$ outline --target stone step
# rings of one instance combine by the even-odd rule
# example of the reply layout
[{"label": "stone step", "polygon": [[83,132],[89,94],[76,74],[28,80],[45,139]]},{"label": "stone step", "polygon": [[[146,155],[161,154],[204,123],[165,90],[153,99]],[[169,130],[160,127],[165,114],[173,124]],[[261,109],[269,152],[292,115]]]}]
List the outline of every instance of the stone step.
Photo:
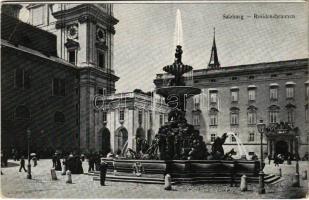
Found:
[{"label": "stone step", "polygon": [[264,183],[268,184],[272,183],[280,179],[282,177],[276,176],[273,177],[269,179],[263,181],[266,182]]},{"label": "stone step", "polygon": [[278,183],[284,181],[282,180],[286,180],[285,179],[281,177],[282,178],[280,178],[277,180],[271,183],[270,184],[270,185],[274,185]]},{"label": "stone step", "polygon": [[[122,179],[118,177],[113,178],[107,177],[106,176],[106,181],[119,182],[126,182],[135,183],[152,184],[164,184],[164,180],[154,180],[138,179],[131,179],[131,177],[128,179]],[[98,177],[94,177],[93,180],[96,181],[100,181],[100,178]]]}]

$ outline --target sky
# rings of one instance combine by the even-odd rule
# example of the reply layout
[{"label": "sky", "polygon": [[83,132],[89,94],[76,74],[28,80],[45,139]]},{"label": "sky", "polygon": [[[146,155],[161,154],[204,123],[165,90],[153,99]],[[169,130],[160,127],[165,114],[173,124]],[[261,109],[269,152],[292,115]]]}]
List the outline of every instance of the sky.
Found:
[{"label": "sky", "polygon": [[[308,56],[307,26],[306,7],[303,3],[278,4],[272,3],[222,4],[208,3],[206,4],[118,4],[114,5],[114,15],[120,22],[116,25],[115,44],[114,50],[115,54],[114,68],[120,79],[116,84],[117,92],[128,91],[138,88],[147,91],[154,88],[153,80],[157,73],[163,73],[162,68],[166,65],[172,64],[174,57],[174,34],[177,9],[180,9],[183,29],[183,62],[191,66],[195,69],[202,69],[207,67],[209,61],[213,39],[213,27],[216,27],[216,42],[218,50],[218,55],[221,66],[225,67],[246,64],[304,58]],[[247,18],[243,20],[233,19],[224,19],[222,15],[252,15],[256,14],[270,14],[295,15],[295,19],[259,19]]]},{"label": "sky", "polygon": [[[205,69],[209,61],[213,39],[213,28],[216,28],[216,39],[219,61],[222,67],[226,67],[238,65],[277,61],[308,57],[308,19],[305,3],[219,3],[185,4],[175,3],[171,4],[114,4],[114,17],[120,21],[115,27],[116,31],[114,37],[114,67],[116,74],[120,79],[116,84],[117,92],[129,92],[137,88],[147,91],[154,89],[153,81],[158,73],[163,73],[162,67],[173,63],[175,50],[174,35],[176,20],[176,10],[180,9],[183,32],[183,63],[191,66],[195,69]],[[254,14],[296,15],[294,19],[254,19]],[[222,15],[244,15],[245,19],[225,19]]]}]

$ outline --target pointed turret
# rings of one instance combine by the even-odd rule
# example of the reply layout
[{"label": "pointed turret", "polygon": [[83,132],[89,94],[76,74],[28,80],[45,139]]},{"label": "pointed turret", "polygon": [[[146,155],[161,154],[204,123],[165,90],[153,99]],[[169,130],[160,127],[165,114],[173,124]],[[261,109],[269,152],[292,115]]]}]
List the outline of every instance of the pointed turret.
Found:
[{"label": "pointed turret", "polygon": [[215,39],[215,27],[214,29],[214,34],[213,43],[212,47],[210,60],[208,66],[209,69],[216,69],[220,67],[220,64],[218,59],[217,50]]}]

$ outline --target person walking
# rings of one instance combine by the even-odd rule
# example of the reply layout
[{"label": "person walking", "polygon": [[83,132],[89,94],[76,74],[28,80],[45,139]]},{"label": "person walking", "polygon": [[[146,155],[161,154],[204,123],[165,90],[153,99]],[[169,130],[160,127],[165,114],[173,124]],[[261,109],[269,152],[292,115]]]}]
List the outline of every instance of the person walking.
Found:
[{"label": "person walking", "polygon": [[37,165],[37,157],[35,156],[34,155],[32,159],[34,166],[35,168]]},{"label": "person walking", "polygon": [[88,158],[88,166],[89,164],[88,172],[93,171],[94,171],[94,159],[92,154],[90,154]]},{"label": "person walking", "polygon": [[54,169],[56,166],[56,160],[57,158],[55,153],[52,157],[53,167]]},{"label": "person walking", "polygon": [[23,168],[26,173],[27,171],[25,167],[25,163],[24,156],[22,156],[20,160],[20,166],[19,171],[20,173]]}]

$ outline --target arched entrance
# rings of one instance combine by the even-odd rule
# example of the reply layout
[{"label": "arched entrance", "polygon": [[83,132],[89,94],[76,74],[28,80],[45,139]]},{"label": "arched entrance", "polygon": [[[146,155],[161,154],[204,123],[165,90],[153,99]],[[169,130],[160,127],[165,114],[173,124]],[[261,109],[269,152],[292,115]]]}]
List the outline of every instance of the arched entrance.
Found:
[{"label": "arched entrance", "polygon": [[102,152],[103,156],[106,156],[107,154],[111,150],[110,139],[110,132],[108,128],[105,127],[101,129],[100,132],[100,133],[102,137],[101,143],[102,145]]},{"label": "arched entrance", "polygon": [[122,152],[124,147],[125,147],[126,144],[127,146],[128,138],[128,132],[126,128],[122,127],[121,127],[117,129],[115,133],[115,151],[116,153],[120,151],[121,152]]},{"label": "arched entrance", "polygon": [[288,155],[289,148],[288,147],[288,143],[284,141],[278,141],[276,144],[275,148],[275,152],[276,154],[280,154],[286,156]]}]

